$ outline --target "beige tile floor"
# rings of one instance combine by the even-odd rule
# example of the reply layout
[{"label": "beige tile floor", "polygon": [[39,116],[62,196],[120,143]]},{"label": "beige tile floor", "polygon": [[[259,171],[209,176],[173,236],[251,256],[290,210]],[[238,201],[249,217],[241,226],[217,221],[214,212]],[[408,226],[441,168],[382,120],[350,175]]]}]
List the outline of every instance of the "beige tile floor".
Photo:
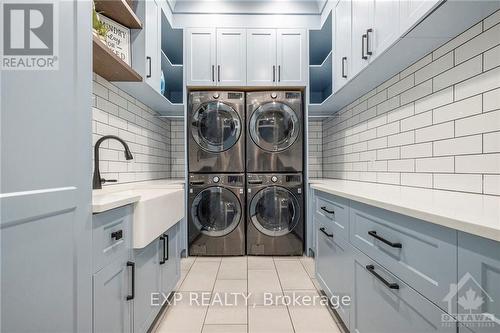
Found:
[{"label": "beige tile floor", "polygon": [[[314,260],[306,257],[226,257],[220,258],[190,257],[182,260],[182,270],[181,279],[178,285],[176,298],[180,300],[168,306],[156,326],[155,333],[309,333],[338,333],[342,332],[326,307],[320,304],[284,304],[278,297],[284,295],[318,297],[317,284],[314,272]],[[264,293],[271,293],[279,300],[270,305],[265,302]],[[205,297],[205,304],[200,300]],[[198,302],[192,300],[196,298]]]}]

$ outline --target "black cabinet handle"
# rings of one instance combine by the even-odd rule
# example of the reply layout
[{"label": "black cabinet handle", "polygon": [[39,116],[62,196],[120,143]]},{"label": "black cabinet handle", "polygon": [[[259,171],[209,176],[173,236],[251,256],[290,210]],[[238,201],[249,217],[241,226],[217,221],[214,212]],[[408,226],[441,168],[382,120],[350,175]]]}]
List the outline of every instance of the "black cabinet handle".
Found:
[{"label": "black cabinet handle", "polygon": [[151,75],[152,70],[151,65],[151,59],[152,61],[151,57],[147,56],[146,58],[148,62],[148,74],[145,76],[148,78],[150,78],[152,74]]},{"label": "black cabinet handle", "polygon": [[218,65],[217,68],[218,66],[217,72],[218,70],[218,82],[220,82],[220,67],[222,66]]},{"label": "black cabinet handle", "polygon": [[325,207],[327,206],[322,206],[321,209],[322,210],[330,214],[335,214],[335,211],[333,210],[329,210]]},{"label": "black cabinet handle", "polygon": [[123,235],[123,231],[121,230],[117,230],[119,231],[115,231],[111,233],[111,238],[115,240],[116,241],[120,240],[121,238],[122,240]]},{"label": "black cabinet handle", "polygon": [[342,60],[342,78],[347,78],[347,74],[345,74],[345,62],[347,61],[347,57],[343,57]]},{"label": "black cabinet handle", "polygon": [[367,35],[365,34],[363,34],[362,37],[362,51],[361,58],[365,60],[369,58],[366,56],[365,55],[365,40],[367,39]]},{"label": "black cabinet handle", "polygon": [[[163,235],[165,239],[163,255],[164,259],[164,261],[168,261],[169,259],[169,235],[167,234],[165,234]],[[165,245],[166,242],[166,247]]]},{"label": "black cabinet handle", "polygon": [[319,230],[328,237],[331,238],[335,237],[333,236],[335,235],[327,233],[325,228],[323,227],[322,226]]},{"label": "black cabinet handle", "polygon": [[402,248],[402,244],[400,243],[394,243],[389,241],[378,235],[376,231],[369,231],[368,234],[373,237],[394,248]]},{"label": "black cabinet handle", "polygon": [[370,48],[370,33],[374,32],[373,31],[373,29],[369,28],[366,32],[366,54],[368,55],[372,55],[373,53]]},{"label": "black cabinet handle", "polygon": [[215,65],[212,65],[212,81],[215,82]]},{"label": "black cabinet handle", "polygon": [[282,81],[281,80],[281,65],[278,65],[278,82]]},{"label": "black cabinet handle", "polygon": [[272,68],[273,76],[273,82],[276,82],[276,67],[277,66],[273,65],[273,70]]},{"label": "black cabinet handle", "polygon": [[160,241],[162,241],[163,247],[163,254],[162,258],[159,263],[160,265],[165,264],[166,260],[165,259],[165,249],[166,245],[165,238],[166,237],[160,236]]},{"label": "black cabinet handle", "polygon": [[375,269],[374,265],[368,265],[367,264],[366,269],[378,279],[386,286],[390,289],[399,289],[399,285],[396,283],[391,283],[386,280],[375,271]]},{"label": "black cabinet handle", "polygon": [[131,273],[132,273],[131,278],[131,290],[132,290],[131,294],[126,296],[126,300],[130,300],[134,299],[135,295],[135,263],[130,261],[127,261],[127,267],[131,267],[132,268]]}]

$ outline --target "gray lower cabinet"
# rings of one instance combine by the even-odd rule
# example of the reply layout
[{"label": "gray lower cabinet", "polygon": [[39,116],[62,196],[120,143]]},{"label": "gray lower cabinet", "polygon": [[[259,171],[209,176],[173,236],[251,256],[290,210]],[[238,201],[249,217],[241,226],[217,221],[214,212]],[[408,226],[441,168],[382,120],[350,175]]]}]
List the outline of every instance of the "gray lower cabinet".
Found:
[{"label": "gray lower cabinet", "polygon": [[448,301],[458,303],[458,318],[461,323],[461,328],[460,333],[487,333],[500,332],[500,243],[495,241],[464,233],[459,231],[458,236],[458,290],[456,294],[450,293]]},{"label": "gray lower cabinet", "polygon": [[352,298],[352,252],[350,244],[336,234],[331,224],[334,222],[324,221],[316,215],[315,217],[315,224],[317,228],[317,251],[315,259],[317,279],[323,290],[331,300],[338,314],[342,319],[345,325],[349,328],[350,318],[350,302],[345,300],[346,296]]},{"label": "gray lower cabinet", "polygon": [[376,262],[357,250],[354,259],[354,295],[351,325],[351,332],[370,333],[406,332],[411,333],[430,332],[455,333],[457,329],[455,320],[450,317],[446,313],[382,267]]},{"label": "gray lower cabinet", "polygon": [[180,241],[179,237],[180,233],[180,225],[178,224],[168,230],[160,239],[161,244],[160,255],[161,255],[160,264],[161,291],[165,296],[173,291],[180,277],[180,249],[179,245]]}]

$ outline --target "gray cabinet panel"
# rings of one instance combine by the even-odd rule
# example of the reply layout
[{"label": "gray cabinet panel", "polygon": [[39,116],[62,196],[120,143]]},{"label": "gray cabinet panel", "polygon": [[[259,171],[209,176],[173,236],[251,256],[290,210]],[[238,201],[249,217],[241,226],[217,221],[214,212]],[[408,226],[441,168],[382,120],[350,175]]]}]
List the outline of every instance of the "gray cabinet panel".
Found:
[{"label": "gray cabinet panel", "polygon": [[[445,300],[446,296],[457,281],[457,234],[455,230],[449,229],[377,208],[351,201],[350,236],[351,243],[367,255],[382,265],[419,292],[446,311],[449,305]],[[401,247],[396,247],[398,242]],[[383,240],[393,244],[387,244]]]},{"label": "gray cabinet panel", "polygon": [[[170,228],[163,236],[164,240],[160,239],[160,263],[162,258],[164,259],[164,263],[160,265],[161,275],[161,292],[167,295],[174,290],[175,287],[180,276],[180,256],[178,243],[179,239],[179,224],[177,224]],[[163,253],[163,243],[165,246],[165,257]]]},{"label": "gray cabinet panel", "polygon": [[[443,323],[442,318],[450,318],[443,311],[422,296],[361,252],[357,251],[354,262],[354,290],[353,317],[351,321],[351,332],[368,333],[386,333],[390,332],[407,333],[438,332],[455,333],[457,328],[454,320]],[[380,280],[384,279],[391,283],[396,283],[400,289],[390,289]],[[377,277],[367,269],[367,265],[373,265],[375,273],[381,277]]]},{"label": "gray cabinet panel", "polygon": [[[456,295],[450,293],[449,302],[458,302],[458,319],[466,328],[476,333],[485,333],[500,332],[500,243],[495,241],[464,233],[459,232],[458,237],[458,291]],[[468,332],[464,328],[462,332]]]},{"label": "gray cabinet panel", "polygon": [[93,297],[94,301],[93,312],[93,333],[131,332],[131,317],[132,301],[126,299],[127,295],[131,293],[131,275],[130,268],[127,267],[128,255],[126,255],[94,274],[93,280]]}]

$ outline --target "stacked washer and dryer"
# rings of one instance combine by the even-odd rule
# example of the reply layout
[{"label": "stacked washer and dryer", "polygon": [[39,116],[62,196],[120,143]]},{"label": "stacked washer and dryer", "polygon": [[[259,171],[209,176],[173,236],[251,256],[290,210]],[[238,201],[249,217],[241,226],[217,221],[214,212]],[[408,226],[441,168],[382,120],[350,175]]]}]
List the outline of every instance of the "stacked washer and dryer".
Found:
[{"label": "stacked washer and dryer", "polygon": [[271,91],[253,92],[219,91],[195,91],[189,93],[188,116],[189,226],[189,254],[196,256],[251,255],[302,255],[304,245],[303,150],[303,126],[302,93],[298,91]]}]

